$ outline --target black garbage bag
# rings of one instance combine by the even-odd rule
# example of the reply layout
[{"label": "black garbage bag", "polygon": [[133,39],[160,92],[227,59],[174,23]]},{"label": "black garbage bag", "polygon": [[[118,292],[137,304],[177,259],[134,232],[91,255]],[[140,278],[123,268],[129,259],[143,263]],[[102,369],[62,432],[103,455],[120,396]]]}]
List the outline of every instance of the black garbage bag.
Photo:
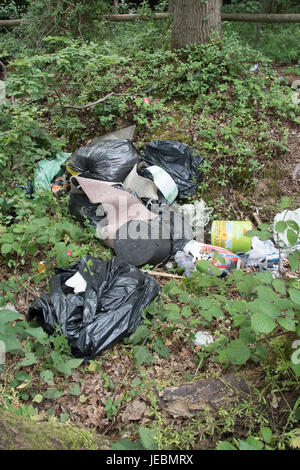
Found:
[{"label": "black garbage bag", "polygon": [[[178,186],[178,194],[177,199],[185,199],[194,194],[202,179],[202,173],[200,169],[204,162],[204,158],[202,156],[196,155],[194,150],[181,142],[169,140],[156,140],[145,146],[144,147],[141,153],[143,160],[150,165],[156,165],[168,172]],[[149,172],[142,168],[140,172],[141,175],[149,178]]]},{"label": "black garbage bag", "polygon": [[[62,331],[67,337],[73,355],[79,358],[90,359],[96,356],[102,351],[133,332],[142,321],[141,313],[154,299],[160,292],[160,286],[150,275],[144,273],[134,266],[123,262],[115,257],[108,261],[104,261],[90,257],[84,257],[77,263],[73,264],[67,268],[55,268],[56,275],[50,279],[50,294],[42,294],[29,308],[27,316],[28,321],[35,319],[49,335],[56,332],[56,325],[59,325]],[[85,292],[74,294],[73,288],[67,287],[64,283],[78,271],[85,280],[87,284]]]},{"label": "black garbage bag", "polygon": [[68,164],[71,169],[80,173],[80,176],[93,179],[98,179],[102,181],[113,182],[123,182],[126,177],[130,172],[135,164],[140,163],[140,157],[132,143],[128,138],[121,140],[112,140],[96,142],[80,148],[73,153]]},{"label": "black garbage bag", "polygon": [[169,256],[164,260],[167,261],[175,255],[178,251],[182,251],[187,243],[193,239],[194,237],[192,228],[189,222],[185,219],[183,215],[175,211],[166,203],[161,203],[151,202],[147,204],[147,208],[151,211],[157,214],[160,222],[166,228],[164,233],[169,233],[169,237],[171,242],[171,251]]},{"label": "black garbage bag", "polygon": [[97,215],[96,214],[99,204],[91,203],[85,193],[76,193],[70,192],[69,199],[69,211],[72,216],[82,224],[88,219],[92,226],[96,227],[99,222],[103,220],[106,217]]}]

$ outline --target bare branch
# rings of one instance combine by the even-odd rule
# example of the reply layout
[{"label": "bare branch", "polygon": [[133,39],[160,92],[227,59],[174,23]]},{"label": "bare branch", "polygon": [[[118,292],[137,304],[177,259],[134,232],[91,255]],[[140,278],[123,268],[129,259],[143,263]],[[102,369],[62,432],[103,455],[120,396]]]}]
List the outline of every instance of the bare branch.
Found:
[{"label": "bare branch", "polygon": [[110,93],[104,97],[94,102],[90,103],[86,105],[80,106],[74,106],[70,105],[68,106],[64,106],[65,110],[66,108],[77,109],[86,109],[91,107],[99,103],[104,101],[110,97],[113,96],[125,96],[130,94],[124,93],[116,93],[112,92]]}]

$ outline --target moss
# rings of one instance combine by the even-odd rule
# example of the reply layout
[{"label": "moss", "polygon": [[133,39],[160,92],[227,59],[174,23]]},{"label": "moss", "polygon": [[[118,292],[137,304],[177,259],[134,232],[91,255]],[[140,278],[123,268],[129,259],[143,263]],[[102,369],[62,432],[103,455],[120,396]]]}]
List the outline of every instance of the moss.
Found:
[{"label": "moss", "polygon": [[282,172],[282,168],[278,165],[272,161],[272,163],[268,163],[265,170],[266,182],[267,185],[269,190],[269,196],[278,199],[282,196],[282,191],[280,186],[277,181],[281,181],[283,177]]},{"label": "moss", "polygon": [[156,130],[152,133],[145,136],[143,140],[143,144],[147,144],[155,140],[173,140],[178,141],[190,146],[192,145],[192,138],[190,135],[186,134],[181,130],[175,129],[169,129],[161,128]]},{"label": "moss", "polygon": [[91,430],[86,430],[74,427],[68,424],[52,422],[38,422],[33,418],[23,417],[11,412],[0,410],[0,448],[10,450],[20,449],[41,450],[98,450],[102,449],[105,450],[109,449],[109,441]]}]

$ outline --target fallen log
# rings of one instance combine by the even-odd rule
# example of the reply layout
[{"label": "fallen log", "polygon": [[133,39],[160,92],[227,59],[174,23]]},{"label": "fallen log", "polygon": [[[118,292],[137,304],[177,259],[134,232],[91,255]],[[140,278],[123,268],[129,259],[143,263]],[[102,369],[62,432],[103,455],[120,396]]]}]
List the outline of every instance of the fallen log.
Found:
[{"label": "fallen log", "polygon": [[[246,22],[263,23],[300,23],[300,14],[222,14],[221,19],[224,21]],[[152,16],[136,14],[117,14],[105,15],[99,18],[99,20],[103,20],[115,22],[124,22],[140,20],[143,21],[147,21],[152,19],[157,20],[162,20],[170,18],[172,15],[169,13],[154,13]],[[13,20],[0,20],[0,26],[11,27],[18,26],[28,20],[24,19],[15,19]]]},{"label": "fallen log", "polygon": [[0,27],[2,26],[9,27],[18,26],[24,22],[26,20],[22,19],[15,19],[13,20],[0,20]]},{"label": "fallen log", "polygon": [[261,23],[300,23],[300,14],[222,14],[222,21],[248,22]]}]

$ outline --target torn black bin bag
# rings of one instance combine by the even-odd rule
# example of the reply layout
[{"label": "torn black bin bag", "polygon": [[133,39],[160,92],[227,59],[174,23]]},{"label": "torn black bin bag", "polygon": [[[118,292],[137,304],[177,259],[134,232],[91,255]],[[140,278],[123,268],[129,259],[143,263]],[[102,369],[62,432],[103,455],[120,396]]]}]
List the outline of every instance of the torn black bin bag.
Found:
[{"label": "torn black bin bag", "polygon": [[85,193],[79,193],[70,192],[69,199],[69,211],[72,216],[82,224],[88,219],[92,226],[96,227],[99,222],[103,220],[106,217],[102,215],[100,216],[96,214],[99,204],[91,203]]},{"label": "torn black bin bag", "polygon": [[83,146],[73,153],[68,164],[72,170],[79,172],[80,176],[92,179],[96,179],[108,182],[123,182],[134,166],[141,161],[140,157],[132,143],[128,138],[121,140],[112,140],[95,142],[87,146]]},{"label": "torn black bin bag", "polygon": [[[56,275],[50,279],[50,293],[41,295],[30,307],[27,316],[28,321],[35,319],[47,333],[52,334],[56,332],[56,323],[67,337],[73,356],[87,360],[96,356],[102,351],[133,332],[142,321],[141,313],[154,299],[160,292],[160,286],[150,275],[144,273],[134,266],[123,262],[115,257],[108,261],[104,261],[90,257],[84,257],[78,262],[67,268],[55,268]],[[74,294],[72,288],[66,286],[65,282],[78,271],[83,277],[87,284],[85,292]]]},{"label": "torn black bin bag", "polygon": [[[156,140],[143,147],[141,154],[143,160],[150,165],[156,165],[164,169],[174,180],[178,188],[179,193],[178,194],[177,199],[185,199],[194,194],[202,179],[202,173],[200,169],[204,162],[204,158],[199,155],[195,155],[195,150],[180,142],[169,140]],[[149,173],[142,168],[139,174],[149,178]]]}]

